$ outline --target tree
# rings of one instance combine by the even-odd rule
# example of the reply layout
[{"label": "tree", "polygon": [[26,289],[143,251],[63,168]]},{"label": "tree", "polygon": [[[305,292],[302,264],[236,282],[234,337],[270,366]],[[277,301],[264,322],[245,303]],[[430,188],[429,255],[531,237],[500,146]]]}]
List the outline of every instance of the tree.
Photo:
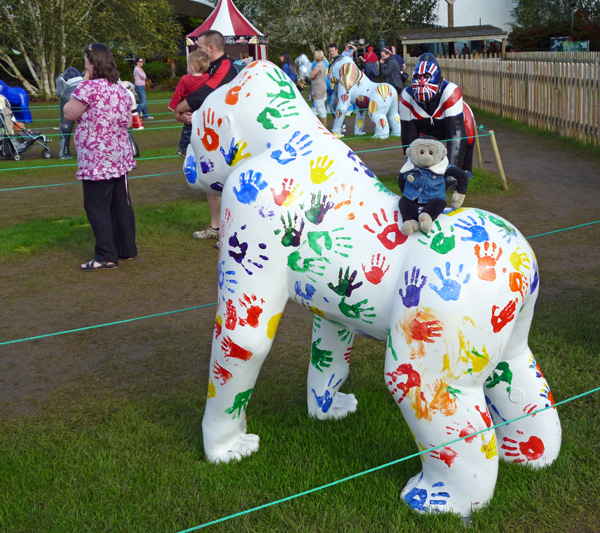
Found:
[{"label": "tree", "polygon": [[399,29],[433,23],[436,18],[438,0],[372,0],[368,2],[356,0],[237,0],[236,5],[260,30],[268,36],[270,45],[280,49],[287,48],[296,49],[308,46],[313,50],[317,48],[326,51],[329,43],[334,42],[341,46],[344,42],[361,38],[366,42],[377,43],[382,39],[392,43],[395,34]]},{"label": "tree", "polygon": [[[574,40],[590,40],[590,50],[600,50],[600,3],[596,0],[518,0],[512,12],[515,22],[509,38],[512,44],[519,50],[549,50],[551,37],[562,36],[572,36]],[[573,31],[570,30],[573,23]]]},{"label": "tree", "polygon": [[181,36],[180,27],[167,0],[147,0],[135,4],[135,9],[128,3],[115,0],[3,0],[0,6],[0,34],[2,38],[0,45],[0,69],[11,78],[20,80],[30,95],[44,94],[55,95],[55,80],[58,74],[62,73],[73,60],[82,56],[84,47],[91,42],[105,42],[117,58],[142,52],[146,56],[158,54],[175,54]]}]

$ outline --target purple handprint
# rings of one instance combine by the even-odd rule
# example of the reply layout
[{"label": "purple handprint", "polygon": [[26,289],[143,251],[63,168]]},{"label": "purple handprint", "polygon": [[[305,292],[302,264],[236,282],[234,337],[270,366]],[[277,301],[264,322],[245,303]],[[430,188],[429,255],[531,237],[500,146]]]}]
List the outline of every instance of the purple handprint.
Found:
[{"label": "purple handprint", "polygon": [[240,188],[239,192],[234,186],[233,190],[239,201],[244,204],[252,204],[256,199],[260,191],[267,187],[267,183],[265,181],[261,181],[263,175],[259,172],[254,173],[251,169],[245,173],[240,174]]},{"label": "purple handprint", "polygon": [[[304,227],[304,219],[300,218],[300,228],[295,227],[298,220],[298,215],[295,213],[293,220],[290,212],[288,211],[288,224],[282,214],[281,219],[283,224],[284,234],[281,242],[283,246],[290,247],[296,247],[300,246]],[[279,234],[282,230],[276,230],[274,234]]]},{"label": "purple handprint", "polygon": [[347,157],[353,161],[354,163],[358,165],[358,167],[354,167],[354,171],[358,172],[359,170],[359,166],[365,173],[365,174],[371,178],[375,178],[375,174],[361,161],[360,160],[352,150],[349,150]]},{"label": "purple handprint", "polygon": [[355,284],[353,283],[359,271],[355,270],[350,274],[349,267],[347,267],[344,275],[343,268],[339,269],[338,281],[338,285],[336,286],[332,283],[328,283],[328,287],[333,290],[337,295],[343,296],[350,297],[353,291],[363,285],[362,281]]},{"label": "purple handprint", "polygon": [[[231,257],[239,264],[240,264],[250,276],[254,273],[244,265],[244,261],[251,264],[260,269],[262,269],[264,265],[246,257],[247,255],[249,246],[247,242],[240,242],[237,231],[229,238],[228,242],[229,246],[233,248],[228,251],[230,257]],[[259,243],[259,247],[263,250],[266,249],[267,245],[263,243]],[[264,255],[259,255],[260,260],[267,261],[268,257]],[[239,248],[239,253],[232,249]],[[242,230],[246,229],[246,226],[242,226]]]},{"label": "purple handprint", "polygon": [[470,232],[470,236],[461,237],[462,242],[463,241],[484,242],[489,240],[489,235],[487,231],[484,226],[485,222],[481,216],[479,224],[472,216],[469,216],[470,221],[463,219],[459,219],[464,225],[457,224],[456,222],[455,226]]},{"label": "purple handprint", "polygon": [[331,201],[327,202],[328,195],[321,196],[321,190],[317,194],[313,193],[311,196],[311,205],[310,209],[306,211],[306,218],[310,221],[316,225],[320,224],[323,220],[325,215],[328,211],[334,207],[334,202]]},{"label": "purple handprint", "polygon": [[425,284],[427,279],[427,277],[423,275],[421,278],[421,284],[418,285],[419,281],[420,271],[417,267],[413,267],[410,282],[408,278],[409,270],[405,271],[405,278],[406,292],[404,295],[402,289],[399,289],[399,293],[402,298],[404,305],[408,308],[415,307],[419,304],[421,291]]},{"label": "purple handprint", "polygon": [[[313,142],[308,134],[306,134],[298,139],[294,140],[302,133],[300,131],[296,131],[284,146],[284,151],[280,150],[276,150],[271,153],[271,158],[275,159],[279,163],[283,165],[287,164],[295,160],[299,155],[304,156],[311,154],[312,150],[305,151]],[[293,141],[295,140],[296,147],[292,146]],[[270,143],[266,146],[270,147]]]},{"label": "purple handprint", "polygon": [[449,278],[450,274],[450,262],[445,262],[446,272],[446,279],[439,267],[435,267],[434,271],[442,282],[442,286],[439,288],[432,283],[429,284],[430,288],[436,292],[444,301],[457,301],[460,295],[462,285],[467,283],[471,277],[468,273],[461,285],[459,281],[463,268],[462,263],[458,268],[458,272],[455,280]]}]

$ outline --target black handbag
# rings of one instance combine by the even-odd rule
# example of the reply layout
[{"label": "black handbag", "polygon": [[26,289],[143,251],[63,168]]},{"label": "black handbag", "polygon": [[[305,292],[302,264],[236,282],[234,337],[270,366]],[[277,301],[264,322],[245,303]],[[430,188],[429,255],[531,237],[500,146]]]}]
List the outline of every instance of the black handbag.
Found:
[{"label": "black handbag", "polygon": [[402,70],[400,75],[403,83],[407,81],[410,75],[403,71]]}]

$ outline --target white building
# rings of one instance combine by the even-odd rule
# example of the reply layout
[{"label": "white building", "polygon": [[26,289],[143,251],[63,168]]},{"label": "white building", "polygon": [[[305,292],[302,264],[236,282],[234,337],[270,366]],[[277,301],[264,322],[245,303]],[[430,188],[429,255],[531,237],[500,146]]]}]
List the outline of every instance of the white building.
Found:
[{"label": "white building", "polygon": [[[490,25],[498,27],[509,33],[512,29],[510,25],[515,20],[510,13],[516,5],[516,0],[454,0],[453,6],[454,18],[454,26],[463,26]],[[448,3],[444,0],[439,0],[439,13],[438,24],[443,27],[448,27]]]}]

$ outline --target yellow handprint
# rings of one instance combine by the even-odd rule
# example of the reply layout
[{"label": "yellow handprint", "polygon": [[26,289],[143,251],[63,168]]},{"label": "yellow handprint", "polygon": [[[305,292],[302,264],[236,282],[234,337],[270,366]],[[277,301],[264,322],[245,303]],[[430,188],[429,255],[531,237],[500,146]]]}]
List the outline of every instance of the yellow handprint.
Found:
[{"label": "yellow handprint", "polygon": [[320,184],[328,180],[334,173],[327,174],[327,172],[334,163],[334,161],[330,159],[327,163],[328,156],[319,156],[316,161],[311,160],[311,181],[315,184]]},{"label": "yellow handprint", "polygon": [[234,166],[242,160],[247,158],[251,156],[251,154],[249,153],[244,153],[244,149],[245,150],[247,146],[247,142],[243,141],[244,142],[239,142],[236,146],[237,151],[232,161],[231,165],[232,167]]},{"label": "yellow handprint", "polygon": [[529,263],[530,265],[530,260],[528,256],[524,253],[518,253],[520,248],[517,246],[517,250],[513,252],[510,256],[510,261],[514,268],[519,272],[524,273],[521,269],[529,270],[530,268]]}]

